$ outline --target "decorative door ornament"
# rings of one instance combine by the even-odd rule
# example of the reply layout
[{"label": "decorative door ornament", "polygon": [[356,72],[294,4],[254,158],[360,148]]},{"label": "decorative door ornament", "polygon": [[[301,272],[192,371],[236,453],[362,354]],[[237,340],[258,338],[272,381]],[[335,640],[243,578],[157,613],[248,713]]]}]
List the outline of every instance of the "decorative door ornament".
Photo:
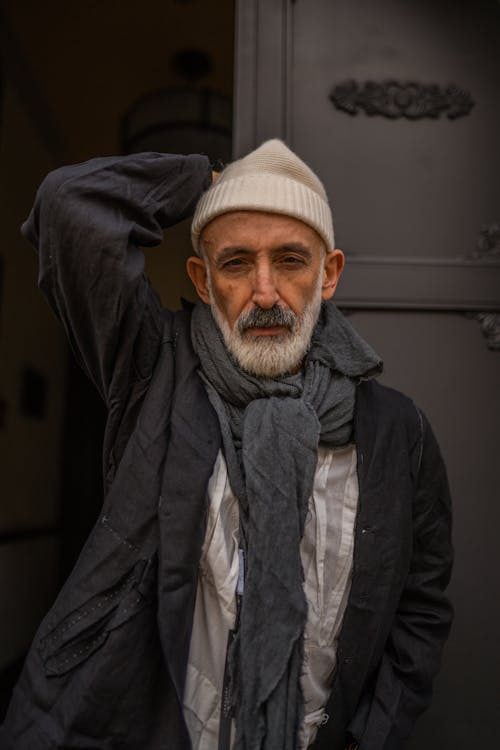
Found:
[{"label": "decorative door ornament", "polygon": [[351,115],[357,115],[362,109],[369,116],[380,115],[390,119],[406,118],[413,120],[425,118],[438,118],[444,112],[450,120],[469,114],[475,103],[468,92],[454,84],[442,87],[436,84],[423,84],[415,82],[402,82],[391,80],[381,82],[369,81],[362,84],[350,79],[336,85],[330,95],[330,99],[336,108]]}]

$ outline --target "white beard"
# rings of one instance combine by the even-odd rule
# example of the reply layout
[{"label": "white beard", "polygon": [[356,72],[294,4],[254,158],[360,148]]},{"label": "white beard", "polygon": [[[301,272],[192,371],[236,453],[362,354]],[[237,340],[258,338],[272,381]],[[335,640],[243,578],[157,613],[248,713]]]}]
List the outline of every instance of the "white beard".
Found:
[{"label": "white beard", "polygon": [[287,309],[294,317],[292,329],[281,334],[269,336],[257,336],[240,331],[238,324],[242,316],[237,319],[232,330],[214,298],[210,280],[208,284],[212,314],[221,332],[227,349],[240,368],[252,375],[259,377],[272,378],[294,372],[298,370],[309,348],[313,331],[319,316],[322,299],[323,266],[318,277],[318,282],[312,299],[305,307],[302,315],[297,316]]}]

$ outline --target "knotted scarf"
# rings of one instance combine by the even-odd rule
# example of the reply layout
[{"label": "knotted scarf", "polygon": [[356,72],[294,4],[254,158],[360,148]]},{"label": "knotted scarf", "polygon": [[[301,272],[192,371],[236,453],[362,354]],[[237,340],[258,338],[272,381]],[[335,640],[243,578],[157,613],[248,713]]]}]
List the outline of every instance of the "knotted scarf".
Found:
[{"label": "knotted scarf", "polygon": [[323,304],[302,373],[274,379],[257,378],[241,370],[230,356],[208,306],[200,302],[194,309],[191,330],[193,346],[201,361],[201,375],[205,382],[209,398],[219,417],[230,484],[239,502],[240,516],[240,542],[245,554],[245,585],[238,630],[230,652],[231,687],[236,717],[235,750],[297,750],[303,714],[303,702],[300,685],[303,651],[303,636],[307,615],[300,550],[309,497],[312,491],[319,442],[333,447],[344,445],[351,440],[356,383],[381,371],[381,360],[355,331],[331,301]]}]

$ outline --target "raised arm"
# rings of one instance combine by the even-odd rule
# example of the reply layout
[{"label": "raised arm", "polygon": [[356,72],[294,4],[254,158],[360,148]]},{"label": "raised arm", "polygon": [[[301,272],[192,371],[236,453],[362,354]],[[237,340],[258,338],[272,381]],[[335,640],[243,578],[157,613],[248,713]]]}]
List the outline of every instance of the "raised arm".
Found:
[{"label": "raised arm", "polygon": [[208,159],[202,155],[183,156],[146,153],[120,157],[98,158],[85,163],[56,170],[48,175],[39,189],[33,209],[22,230],[38,251],[40,261],[39,286],[65,328],[75,355],[98,389],[108,406],[112,405],[115,393],[122,390],[131,376],[146,377],[153,366],[162,331],[163,311],[144,274],[144,259],[140,247],[156,245],[162,240],[162,230],[189,216],[203,190],[209,186],[212,176]]}]

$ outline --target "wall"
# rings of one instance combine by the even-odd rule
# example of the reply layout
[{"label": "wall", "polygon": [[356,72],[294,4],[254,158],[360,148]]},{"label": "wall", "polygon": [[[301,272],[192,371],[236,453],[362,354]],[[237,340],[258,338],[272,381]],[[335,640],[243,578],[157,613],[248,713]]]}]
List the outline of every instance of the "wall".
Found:
[{"label": "wall", "polygon": [[[32,202],[36,188],[42,177],[51,167],[51,161],[33,125],[29,121],[8,81],[4,89],[0,184],[0,256],[3,261],[3,290],[0,312],[0,396],[4,404],[3,424],[0,429],[1,492],[0,515],[0,669],[22,655],[43,613],[53,598],[57,584],[59,544],[57,529],[59,521],[59,480],[65,386],[66,345],[55,319],[36,288],[36,257],[27,242],[20,237],[19,227]],[[41,417],[28,416],[21,409],[22,373],[27,365],[41,374],[46,382],[45,416]],[[23,534],[30,530],[31,539]]]}]

